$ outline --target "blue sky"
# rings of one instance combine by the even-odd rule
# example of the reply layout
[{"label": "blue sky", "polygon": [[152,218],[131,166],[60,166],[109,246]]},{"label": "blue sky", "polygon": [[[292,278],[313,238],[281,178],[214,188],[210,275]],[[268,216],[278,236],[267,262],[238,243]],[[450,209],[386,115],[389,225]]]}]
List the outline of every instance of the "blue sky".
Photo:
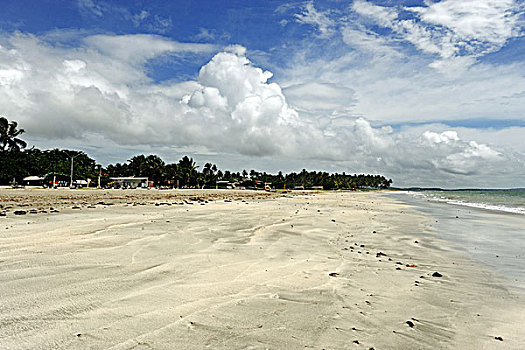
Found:
[{"label": "blue sky", "polygon": [[0,113],[20,122],[30,143],[40,147],[69,147],[84,150],[103,164],[125,160],[137,153],[157,153],[170,162],[187,153],[202,162],[212,160],[225,168],[293,171],[304,168],[333,171],[381,173],[391,177],[398,186],[489,187],[523,187],[525,178],[525,81],[524,2],[515,0],[369,1],[172,1],[24,0],[0,2]]}]

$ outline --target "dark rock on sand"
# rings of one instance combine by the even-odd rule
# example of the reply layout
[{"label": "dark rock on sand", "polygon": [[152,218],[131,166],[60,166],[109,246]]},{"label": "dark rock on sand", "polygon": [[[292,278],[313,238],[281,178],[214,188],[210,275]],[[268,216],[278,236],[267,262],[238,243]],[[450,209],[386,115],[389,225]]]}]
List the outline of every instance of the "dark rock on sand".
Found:
[{"label": "dark rock on sand", "polygon": [[406,321],[406,323],[409,327],[413,328],[414,327],[414,323],[413,322],[409,320],[410,321]]},{"label": "dark rock on sand", "polygon": [[443,277],[443,275],[438,272],[434,272],[432,275],[432,277]]},{"label": "dark rock on sand", "polygon": [[14,211],[14,214],[17,215],[26,215],[27,213],[27,211],[23,210],[18,210]]}]

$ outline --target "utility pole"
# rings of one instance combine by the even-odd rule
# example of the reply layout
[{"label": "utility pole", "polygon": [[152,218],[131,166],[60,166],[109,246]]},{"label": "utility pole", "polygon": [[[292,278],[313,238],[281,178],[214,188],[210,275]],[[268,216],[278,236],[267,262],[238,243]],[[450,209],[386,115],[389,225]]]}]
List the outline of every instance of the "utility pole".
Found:
[{"label": "utility pole", "polygon": [[72,187],[73,179],[74,162],[73,159],[75,158],[71,157],[71,164],[70,181],[70,188]]},{"label": "utility pole", "polygon": [[65,153],[70,157],[71,161],[70,178],[70,188],[71,188],[73,184],[73,180],[74,164],[74,158],[75,158],[81,154],[82,153],[75,154],[77,155],[72,156],[68,151],[64,150]]},{"label": "utility pole", "polygon": [[98,165],[99,167],[98,181],[98,185],[97,188],[101,188],[101,165]]}]

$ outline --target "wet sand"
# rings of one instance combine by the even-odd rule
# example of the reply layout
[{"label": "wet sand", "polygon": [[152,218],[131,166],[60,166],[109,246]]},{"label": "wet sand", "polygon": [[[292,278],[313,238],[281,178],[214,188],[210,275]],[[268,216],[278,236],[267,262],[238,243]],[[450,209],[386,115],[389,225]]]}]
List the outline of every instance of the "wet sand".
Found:
[{"label": "wet sand", "polygon": [[[448,249],[446,243],[429,234],[430,219],[407,206],[373,193],[305,193],[285,196],[243,191],[129,191],[9,190],[0,190],[0,202],[8,211],[6,217],[0,217],[0,348],[15,349],[311,349],[521,349],[525,343],[523,300],[492,272],[484,269],[466,256]],[[24,215],[13,215],[21,208],[28,213]]]},{"label": "wet sand", "polygon": [[448,242],[448,247],[457,251],[467,254],[489,268],[496,271],[502,277],[508,279],[511,285],[521,289],[525,294],[525,233],[525,215],[500,211],[432,201],[414,196],[410,193],[398,193],[390,192],[384,194],[406,204],[415,206],[417,210],[433,218],[431,234]]}]

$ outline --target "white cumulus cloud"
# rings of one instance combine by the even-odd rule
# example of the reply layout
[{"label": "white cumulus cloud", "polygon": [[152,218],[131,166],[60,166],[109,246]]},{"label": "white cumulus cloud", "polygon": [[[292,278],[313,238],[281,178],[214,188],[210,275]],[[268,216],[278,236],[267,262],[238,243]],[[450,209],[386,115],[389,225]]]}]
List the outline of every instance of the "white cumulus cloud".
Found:
[{"label": "white cumulus cloud", "polygon": [[289,86],[284,92],[271,73],[254,65],[248,58],[244,47],[234,46],[220,50],[201,68],[197,78],[191,81],[155,83],[146,73],[144,67],[151,58],[168,54],[176,56],[186,53],[209,53],[213,46],[197,44],[183,44],[154,35],[88,36],[76,47],[56,46],[35,36],[13,34],[0,49],[0,113],[18,121],[30,136],[51,147],[69,142],[112,146],[98,152],[114,155],[119,147],[140,149],[171,148],[223,154],[232,157],[239,155],[261,158],[302,160],[303,164],[336,164],[349,172],[369,171],[399,177],[398,183],[403,184],[403,180],[417,182],[417,175],[425,175],[426,179],[454,177],[466,174],[482,177],[488,172],[503,168],[515,173],[523,163],[514,163],[515,158],[496,149],[490,144],[471,139],[462,139],[459,132],[429,129],[414,133],[396,130],[388,126],[374,127],[367,119],[354,117],[351,112],[356,99],[354,90],[341,84],[316,81]]}]

